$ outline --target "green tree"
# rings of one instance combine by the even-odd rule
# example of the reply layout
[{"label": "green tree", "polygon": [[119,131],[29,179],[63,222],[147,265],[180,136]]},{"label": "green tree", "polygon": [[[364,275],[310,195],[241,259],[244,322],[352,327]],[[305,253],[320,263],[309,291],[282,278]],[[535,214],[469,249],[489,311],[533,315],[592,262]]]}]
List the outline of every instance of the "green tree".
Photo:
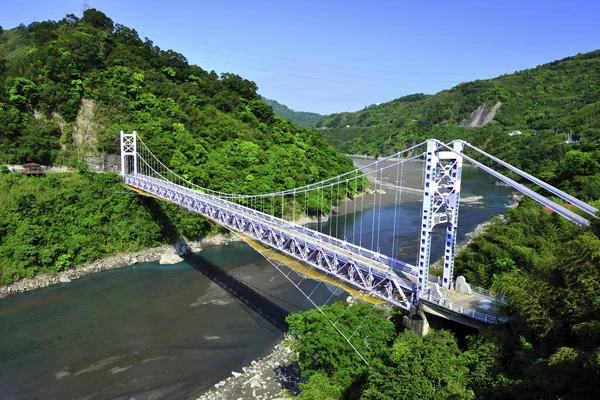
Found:
[{"label": "green tree", "polygon": [[285,319],[289,325],[289,332],[295,339],[292,345],[294,349],[298,354],[299,362],[303,374],[310,377],[319,372],[331,379],[329,384],[321,377],[317,377],[313,383],[309,382],[310,388],[325,387],[327,392],[331,393],[330,387],[339,388],[341,394],[345,392],[368,371],[368,367],[357,353],[340,335],[336,329],[329,321],[337,321],[336,325],[368,362],[376,362],[387,350],[388,344],[393,340],[395,333],[393,324],[383,317],[384,313],[382,309],[373,309],[373,305],[365,304],[357,304],[349,306],[342,302],[336,302],[331,306],[321,307],[325,316],[315,309],[300,313],[292,314]]},{"label": "green tree", "polygon": [[103,13],[94,8],[89,8],[84,11],[81,21],[86,24],[90,24],[92,26],[96,28],[103,29],[110,31],[112,31],[114,27],[113,21],[109,18]]},{"label": "green tree", "polygon": [[331,382],[331,380],[323,373],[317,372],[309,378],[307,383],[300,384],[299,387],[301,391],[299,398],[303,400],[312,400],[316,399],[325,400],[336,400],[342,398],[342,393],[340,388]]},{"label": "green tree", "polygon": [[25,107],[33,105],[37,99],[39,90],[36,84],[27,78],[19,77],[7,77],[5,84],[6,90],[10,96],[9,101],[25,110]]},{"label": "green tree", "polygon": [[424,337],[416,335],[409,331],[402,332],[395,341],[389,355],[389,365],[378,364],[369,376],[365,389],[362,394],[361,399],[387,400],[400,399],[469,399],[474,398],[474,393],[468,388],[469,382],[469,370],[467,366],[467,361],[459,349],[454,337],[450,332],[441,330],[432,332]]}]

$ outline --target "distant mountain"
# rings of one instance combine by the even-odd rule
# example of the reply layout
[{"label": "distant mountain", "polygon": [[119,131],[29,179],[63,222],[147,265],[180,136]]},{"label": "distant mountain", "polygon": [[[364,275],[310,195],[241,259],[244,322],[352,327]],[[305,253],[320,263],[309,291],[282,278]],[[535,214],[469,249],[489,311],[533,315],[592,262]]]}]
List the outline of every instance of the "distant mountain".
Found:
[{"label": "distant mountain", "polygon": [[306,127],[317,122],[325,116],[317,113],[307,112],[295,111],[284,105],[279,103],[274,100],[267,99],[263,97],[264,102],[272,107],[274,112],[278,116],[283,117],[292,120],[296,124],[302,127]]},{"label": "distant mountain", "polygon": [[522,163],[529,158],[520,153],[535,148],[549,160],[553,155],[558,160],[568,149],[569,143],[582,140],[582,148],[595,150],[600,143],[600,127],[597,122],[600,115],[600,49],[586,54],[580,54],[533,68],[489,79],[463,83],[433,95],[415,94],[402,97],[389,102],[369,106],[359,112],[347,112],[329,115],[316,123],[316,128],[322,130],[326,140],[340,151],[347,153],[390,154],[429,138],[450,139],[461,138],[478,143],[482,146],[493,147],[508,157],[517,155],[524,156],[516,163]]}]

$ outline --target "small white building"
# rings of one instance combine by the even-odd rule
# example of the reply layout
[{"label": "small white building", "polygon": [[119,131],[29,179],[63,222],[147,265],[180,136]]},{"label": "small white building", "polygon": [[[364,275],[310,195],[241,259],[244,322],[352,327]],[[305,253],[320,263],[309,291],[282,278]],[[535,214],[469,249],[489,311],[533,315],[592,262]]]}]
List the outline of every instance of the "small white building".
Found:
[{"label": "small white building", "polygon": [[522,133],[522,132],[518,130],[514,130],[514,131],[509,132],[509,136],[521,135]]}]

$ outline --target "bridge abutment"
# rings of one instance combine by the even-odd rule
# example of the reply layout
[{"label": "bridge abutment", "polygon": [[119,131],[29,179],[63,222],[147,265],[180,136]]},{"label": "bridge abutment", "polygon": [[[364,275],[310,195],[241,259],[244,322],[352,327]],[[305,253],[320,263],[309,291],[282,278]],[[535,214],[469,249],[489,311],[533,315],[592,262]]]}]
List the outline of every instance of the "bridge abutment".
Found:
[{"label": "bridge abutment", "polygon": [[408,329],[417,334],[423,336],[427,335],[429,331],[429,323],[425,314],[421,306],[417,307],[412,306],[410,312],[409,316],[403,316],[403,326]]}]

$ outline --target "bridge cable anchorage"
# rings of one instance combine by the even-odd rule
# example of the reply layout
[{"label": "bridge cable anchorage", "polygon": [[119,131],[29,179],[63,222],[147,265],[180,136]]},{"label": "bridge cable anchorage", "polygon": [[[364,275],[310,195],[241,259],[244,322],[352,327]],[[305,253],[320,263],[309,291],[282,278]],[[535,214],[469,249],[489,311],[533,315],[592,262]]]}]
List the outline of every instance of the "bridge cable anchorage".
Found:
[{"label": "bridge cable anchorage", "polygon": [[[546,206],[560,215],[571,221],[576,223],[581,226],[590,226],[590,221],[583,217],[547,198],[535,192],[524,185],[517,182],[490,168],[466,155],[462,154],[461,157],[481,169],[536,201]],[[440,146],[447,148],[451,152],[457,153],[456,151],[448,146],[440,142]],[[543,188],[547,189],[547,187],[560,192],[559,190],[546,183],[545,182]]]}]

